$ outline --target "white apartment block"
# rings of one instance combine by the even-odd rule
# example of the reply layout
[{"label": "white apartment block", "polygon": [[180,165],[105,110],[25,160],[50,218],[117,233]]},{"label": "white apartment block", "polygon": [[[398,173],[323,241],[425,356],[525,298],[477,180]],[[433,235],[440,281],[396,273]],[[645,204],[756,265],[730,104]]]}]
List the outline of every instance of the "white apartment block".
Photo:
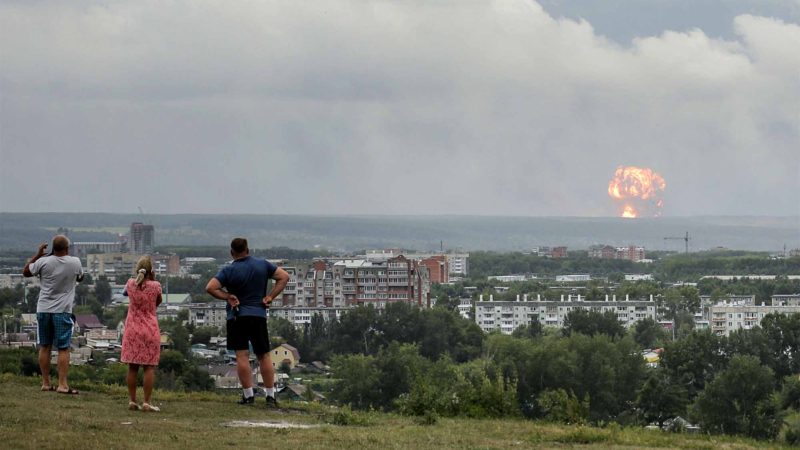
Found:
[{"label": "white apartment block", "polygon": [[189,323],[197,327],[204,326],[210,326],[220,328],[224,327],[226,324],[226,303],[222,301],[217,301],[219,302],[191,304],[188,306],[189,312]]},{"label": "white apartment block", "polygon": [[707,308],[721,302],[732,304],[751,305],[755,305],[755,295],[741,295],[729,294],[721,298],[714,300],[711,296],[707,295],[701,295],[700,300],[701,306]]},{"label": "white apartment block", "polygon": [[711,328],[714,333],[721,336],[727,336],[733,331],[739,329],[751,329],[760,325],[761,321],[766,315],[774,313],[779,314],[800,314],[800,305],[794,305],[790,306],[785,304],[761,305],[748,304],[741,302],[735,303],[722,302],[710,307],[709,312]]},{"label": "white apartment block", "polygon": [[624,275],[625,281],[649,281],[653,280],[653,278],[652,274],[626,274]]},{"label": "white apartment block", "polygon": [[516,328],[538,321],[542,326],[562,328],[568,312],[579,309],[596,311],[602,313],[613,312],[622,325],[629,328],[641,319],[650,318],[656,321],[656,304],[652,297],[648,300],[617,300],[615,296],[610,300],[607,296],[605,301],[587,301],[579,296],[567,296],[566,301],[562,295],[561,301],[553,301],[543,300],[537,294],[537,299],[531,302],[526,294],[521,301],[494,301],[491,295],[488,301],[484,301],[482,295],[475,305],[475,321],[485,333],[498,330],[503,334],[511,334]]},{"label": "white apartment block", "polygon": [[486,278],[490,281],[495,280],[493,281],[508,282],[523,282],[534,277],[529,277],[525,275],[497,275],[495,276],[489,276]]},{"label": "white apartment block", "polygon": [[468,319],[470,318],[470,312],[472,308],[473,304],[472,299],[468,297],[464,298],[461,298],[457,309],[461,317]]},{"label": "white apartment block", "polygon": [[590,281],[592,277],[588,274],[571,274],[567,275],[556,275],[556,282],[577,282]]},{"label": "white apartment block", "polygon": [[777,294],[771,296],[772,305],[798,306],[800,306],[800,294],[791,294],[785,295]]},{"label": "white apartment block", "polygon": [[325,321],[339,320],[344,312],[352,308],[346,307],[280,307],[272,306],[268,311],[269,317],[273,317],[282,318],[287,320],[296,326],[300,327],[311,323],[312,317],[319,314]]}]

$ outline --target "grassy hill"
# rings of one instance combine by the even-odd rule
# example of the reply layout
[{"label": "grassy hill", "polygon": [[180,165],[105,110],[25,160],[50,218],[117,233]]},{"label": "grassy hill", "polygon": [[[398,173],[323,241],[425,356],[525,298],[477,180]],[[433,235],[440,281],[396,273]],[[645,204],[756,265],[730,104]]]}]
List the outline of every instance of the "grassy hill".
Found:
[{"label": "grassy hill", "polygon": [[[318,448],[445,449],[560,448],[657,448],[726,449],[781,448],[772,444],[728,437],[693,436],[615,427],[602,428],[556,425],[547,423],[508,419],[503,420],[441,419],[430,425],[421,424],[418,419],[378,413],[355,413],[326,406],[284,402],[280,411],[265,409],[261,401],[254,407],[237,406],[233,395],[156,392],[153,401],[163,409],[160,413],[133,412],[126,409],[127,397],[124,388],[117,386],[74,386],[83,389],[79,397],[39,391],[38,379],[1,375],[0,380],[0,435],[3,448],[17,449],[36,448],[82,449],[169,448],[217,449],[226,447],[249,448],[311,449]],[[232,421],[244,421],[311,427],[307,428],[240,428],[230,426]]]}]

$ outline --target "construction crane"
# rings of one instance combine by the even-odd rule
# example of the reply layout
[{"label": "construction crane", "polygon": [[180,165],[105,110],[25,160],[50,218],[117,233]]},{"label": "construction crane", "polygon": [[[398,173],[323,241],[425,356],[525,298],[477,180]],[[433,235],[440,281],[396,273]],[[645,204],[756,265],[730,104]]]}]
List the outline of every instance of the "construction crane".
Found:
[{"label": "construction crane", "polygon": [[683,240],[685,243],[685,253],[688,254],[689,245],[690,237],[688,231],[687,231],[683,237],[664,237],[664,240]]}]

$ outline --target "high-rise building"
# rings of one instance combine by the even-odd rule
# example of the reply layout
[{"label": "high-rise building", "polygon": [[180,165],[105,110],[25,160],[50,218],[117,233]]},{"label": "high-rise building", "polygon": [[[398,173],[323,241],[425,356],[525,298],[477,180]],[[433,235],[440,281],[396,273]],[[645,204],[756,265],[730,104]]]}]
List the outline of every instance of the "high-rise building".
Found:
[{"label": "high-rise building", "polygon": [[154,229],[153,225],[144,224],[139,222],[135,222],[131,224],[129,243],[130,252],[134,254],[147,254],[153,252],[154,242]]},{"label": "high-rise building", "polygon": [[433,283],[448,283],[450,270],[449,267],[449,262],[445,255],[435,255],[428,258],[419,260],[419,264],[427,267],[430,277],[430,281]]}]

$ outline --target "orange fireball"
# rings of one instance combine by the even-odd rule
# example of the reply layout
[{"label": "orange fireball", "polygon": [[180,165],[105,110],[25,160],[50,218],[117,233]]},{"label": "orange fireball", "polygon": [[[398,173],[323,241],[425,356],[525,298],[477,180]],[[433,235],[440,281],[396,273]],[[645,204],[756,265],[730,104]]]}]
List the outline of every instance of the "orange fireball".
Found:
[{"label": "orange fireball", "polygon": [[633,206],[629,205],[625,205],[622,212],[621,217],[628,218],[634,218],[638,217],[638,214],[636,210]]},{"label": "orange fireball", "polygon": [[608,185],[608,193],[611,198],[621,203],[621,216],[628,218],[639,217],[646,212],[651,212],[653,216],[660,216],[660,210],[663,205],[663,200],[659,198],[666,187],[666,183],[663,177],[652,169],[633,166],[619,166],[616,170],[614,176]]}]

